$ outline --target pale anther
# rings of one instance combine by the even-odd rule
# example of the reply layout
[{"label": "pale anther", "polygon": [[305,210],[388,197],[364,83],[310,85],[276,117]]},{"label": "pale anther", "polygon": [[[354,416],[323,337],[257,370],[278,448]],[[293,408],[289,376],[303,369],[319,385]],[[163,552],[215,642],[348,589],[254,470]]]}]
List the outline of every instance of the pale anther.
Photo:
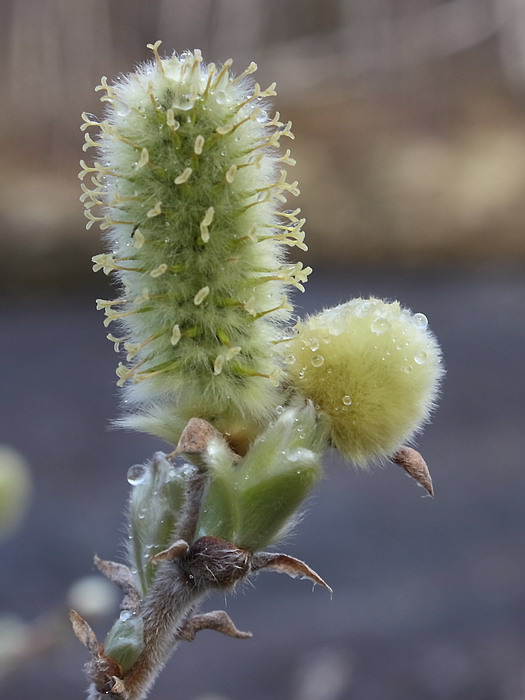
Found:
[{"label": "pale anther", "polygon": [[174,179],[174,183],[178,185],[186,183],[190,177],[192,173],[192,168],[188,167],[181,173],[181,174]]}]

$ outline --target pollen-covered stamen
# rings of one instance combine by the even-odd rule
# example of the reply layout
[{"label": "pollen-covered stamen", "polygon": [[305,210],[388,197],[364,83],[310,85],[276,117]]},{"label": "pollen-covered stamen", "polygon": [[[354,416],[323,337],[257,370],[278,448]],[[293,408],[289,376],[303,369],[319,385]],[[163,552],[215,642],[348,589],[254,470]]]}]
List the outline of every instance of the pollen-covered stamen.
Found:
[{"label": "pollen-covered stamen", "polygon": [[101,126],[98,120],[95,115],[90,114],[86,112],[82,112],[81,117],[84,123],[80,126],[80,130],[83,131],[92,126],[97,127]]},{"label": "pollen-covered stamen", "polygon": [[170,340],[170,342],[172,346],[176,346],[180,340],[182,336],[182,332],[181,332],[179,324],[175,324],[172,329]]},{"label": "pollen-covered stamen", "polygon": [[256,300],[255,296],[251,296],[243,305],[244,310],[250,315],[252,316],[256,316],[257,312],[256,304]]},{"label": "pollen-covered stamen", "polygon": [[293,309],[292,305],[289,303],[288,296],[284,295],[281,303],[277,306],[268,310],[264,311],[254,314],[254,320],[257,320],[269,314],[282,310],[292,311]]},{"label": "pollen-covered stamen", "polygon": [[92,173],[96,173],[96,178],[100,175],[104,176],[108,176],[130,180],[127,176],[105,168],[102,164],[97,161],[94,162],[92,167],[87,165],[84,160],[81,160],[80,163],[82,169],[78,175],[79,180],[83,180],[86,174]]},{"label": "pollen-covered stamen", "polygon": [[194,297],[193,302],[195,306],[200,306],[209,294],[210,293],[210,289],[208,286],[204,286],[206,287],[201,288]]},{"label": "pollen-covered stamen", "polygon": [[121,338],[116,338],[113,334],[109,333],[106,336],[107,339],[114,343],[114,351],[119,353],[120,349],[120,345],[126,341],[130,339],[131,336],[125,336]]},{"label": "pollen-covered stamen", "polygon": [[178,185],[186,183],[189,179],[193,171],[191,167],[186,167],[182,173],[174,179],[174,183]]},{"label": "pollen-covered stamen", "polygon": [[130,268],[121,266],[117,264],[113,256],[108,254],[100,254],[92,257],[93,267],[93,271],[97,272],[101,270],[107,275],[116,270],[122,271],[141,272],[141,268]]},{"label": "pollen-covered stamen", "polygon": [[165,274],[168,269],[168,265],[165,263],[161,263],[155,268],[151,270],[149,274],[153,278],[157,278]]},{"label": "pollen-covered stamen", "polygon": [[203,60],[202,55],[200,49],[194,49],[193,56],[194,54],[194,56],[191,68],[191,79],[194,79],[195,74],[200,64]]},{"label": "pollen-covered stamen", "polygon": [[124,342],[123,348],[128,353],[126,358],[128,362],[132,360],[142,349],[160,337],[162,333],[156,333],[145,340],[141,342]]},{"label": "pollen-covered stamen", "polygon": [[79,198],[81,202],[85,202],[87,199],[91,199],[95,200],[102,191],[103,188],[101,183],[97,181],[93,176],[92,181],[95,186],[93,189],[89,189],[84,182],[81,182],[81,189],[83,194]]},{"label": "pollen-covered stamen", "polygon": [[238,105],[237,111],[239,110],[247,104],[255,99],[268,97],[273,96],[277,94],[275,90],[276,84],[274,81],[265,90],[261,90],[259,83],[255,83],[254,88],[252,95]]},{"label": "pollen-covered stamen", "polygon": [[127,302],[127,299],[116,299],[112,300],[96,299],[96,309],[99,310],[110,308],[114,306],[122,304]]},{"label": "pollen-covered stamen", "polygon": [[118,265],[117,265],[113,256],[109,254],[103,254],[94,255],[91,259],[93,263],[93,271],[97,272],[101,270],[107,275],[112,271],[118,269]]},{"label": "pollen-covered stamen", "polygon": [[229,58],[223,64],[221,70],[217,73],[214,81],[213,82],[213,88],[217,88],[220,83],[224,77],[228,78],[228,71],[230,67],[231,67],[233,63],[233,59]]},{"label": "pollen-covered stamen", "polygon": [[161,40],[157,40],[154,44],[147,44],[146,47],[152,51],[154,55],[155,59],[155,63],[158,70],[164,75],[164,70],[160,56],[158,52],[158,49],[162,42]]},{"label": "pollen-covered stamen", "polygon": [[131,367],[131,368],[125,365],[120,361],[115,372],[119,378],[117,382],[117,386],[122,387],[126,382],[132,378],[136,368]]},{"label": "pollen-covered stamen", "polygon": [[292,167],[296,165],[296,161],[295,159],[291,157],[291,153],[290,149],[287,149],[285,153],[276,159],[279,162],[281,162]]},{"label": "pollen-covered stamen", "polygon": [[166,122],[167,126],[171,128],[175,132],[180,128],[180,124],[175,118],[175,114],[173,108],[168,108],[166,111]]},{"label": "pollen-covered stamen", "polygon": [[280,175],[280,179],[276,182],[270,184],[264,187],[256,189],[256,192],[273,191],[277,193],[277,194],[283,191],[289,192],[295,196],[299,196],[300,192],[298,188],[298,182],[289,183],[286,181],[287,173],[285,170],[281,170]]},{"label": "pollen-covered stamen", "polygon": [[256,63],[255,62],[251,62],[247,68],[238,76],[233,80],[232,81],[232,85],[235,85],[241,81],[247,76],[252,74],[257,71],[258,67]]},{"label": "pollen-covered stamen", "polygon": [[280,112],[276,111],[274,116],[271,121],[270,121],[265,125],[269,127],[274,126],[279,127],[284,126],[284,123],[280,121]]},{"label": "pollen-covered stamen", "polygon": [[107,230],[117,225],[123,225],[132,227],[134,222],[123,220],[117,220],[112,218],[108,215],[103,216],[103,223],[100,224],[100,228],[102,231]]},{"label": "pollen-covered stamen", "polygon": [[292,121],[288,121],[283,129],[279,132],[281,136],[285,136],[293,140],[295,139],[295,136],[291,130],[292,125]]},{"label": "pollen-covered stamen", "polygon": [[162,210],[161,206],[163,202],[159,201],[146,213],[147,218],[153,218],[162,214]]},{"label": "pollen-covered stamen", "polygon": [[90,201],[84,202],[84,210],[86,211],[90,209],[95,206],[100,206],[104,204],[104,203],[93,194],[91,194],[89,198],[90,198]]},{"label": "pollen-covered stamen", "polygon": [[208,242],[210,237],[209,228],[213,220],[215,212],[214,207],[209,207],[203,219],[200,223],[200,228],[201,238],[204,243]]},{"label": "pollen-covered stamen", "polygon": [[270,147],[275,148],[279,148],[279,141],[282,135],[288,135],[282,131],[276,130],[270,134],[263,137],[260,143],[249,149],[244,153],[251,153],[259,149]]},{"label": "pollen-covered stamen", "polygon": [[213,372],[216,376],[220,374],[221,374],[223,368],[225,363],[226,359],[224,354],[219,354],[215,359],[213,368]]},{"label": "pollen-covered stamen", "polygon": [[227,171],[225,175],[225,179],[228,184],[232,184],[236,175],[238,168],[237,164],[232,164]]},{"label": "pollen-covered stamen", "polygon": [[140,229],[135,229],[133,236],[134,246],[137,249],[141,249],[143,246],[145,242],[145,238]]},{"label": "pollen-covered stamen", "polygon": [[102,91],[102,90],[106,92],[106,95],[101,96],[100,99],[101,102],[108,102],[112,103],[113,99],[115,99],[116,95],[113,87],[107,84],[107,76],[102,76],[100,84],[95,87],[95,92]]},{"label": "pollen-covered stamen", "polygon": [[103,323],[105,327],[108,327],[112,322],[128,316],[146,311],[150,311],[149,308],[132,309],[127,311],[118,312],[110,308],[106,308],[105,313],[106,317]]},{"label": "pollen-covered stamen", "polygon": [[273,240],[292,247],[294,246],[298,247],[302,250],[309,250],[304,242],[305,234],[301,228],[305,221],[305,219],[301,219],[293,226],[287,226],[275,225],[272,227],[285,231],[285,233],[265,236],[258,236],[257,241]]},{"label": "pollen-covered stamen", "polygon": [[306,291],[302,283],[306,282],[309,275],[312,271],[312,267],[303,267],[303,263],[299,262],[294,265],[284,265],[276,271],[278,274],[266,277],[261,277],[257,280],[257,284],[261,284],[272,281],[282,281],[295,287],[302,292]]},{"label": "pollen-covered stamen", "polygon": [[213,368],[213,372],[215,376],[221,374],[225,364],[239,354],[243,349],[239,346],[232,346],[224,353],[219,354],[215,359]]},{"label": "pollen-covered stamen", "polygon": [[98,143],[94,141],[89,133],[89,132],[84,133],[85,142],[82,147],[82,149],[85,153],[90,147],[97,147]]},{"label": "pollen-covered stamen", "polygon": [[201,155],[204,147],[205,141],[204,137],[202,135],[198,135],[195,140],[194,149],[194,153],[197,155]]},{"label": "pollen-covered stamen", "polygon": [[210,88],[211,86],[211,82],[217,71],[217,67],[214,63],[210,63],[209,65],[208,63],[208,77],[207,82],[205,88],[203,92],[203,98],[207,96]]},{"label": "pollen-covered stamen", "polygon": [[231,346],[226,353],[225,357],[226,361],[228,361],[232,359],[242,351],[242,347],[240,346]]},{"label": "pollen-covered stamen", "polygon": [[301,210],[300,208],[296,208],[295,210],[291,211],[281,211],[277,213],[278,215],[279,216],[287,218],[294,222],[297,221],[297,217]]},{"label": "pollen-covered stamen", "polygon": [[242,210],[243,212],[255,206],[269,202],[272,198],[272,194],[271,191],[267,191],[264,196],[258,198],[254,201],[249,204],[245,205]]},{"label": "pollen-covered stamen", "polygon": [[140,157],[138,161],[137,162],[137,169],[143,168],[148,162],[149,164],[149,154],[148,149],[144,147],[145,148],[142,148]]},{"label": "pollen-covered stamen", "polygon": [[255,157],[250,159],[251,160],[245,163],[238,164],[237,168],[238,170],[242,168],[253,166],[255,166],[256,169],[260,169],[261,165],[261,163],[264,157],[264,153],[258,153]]}]

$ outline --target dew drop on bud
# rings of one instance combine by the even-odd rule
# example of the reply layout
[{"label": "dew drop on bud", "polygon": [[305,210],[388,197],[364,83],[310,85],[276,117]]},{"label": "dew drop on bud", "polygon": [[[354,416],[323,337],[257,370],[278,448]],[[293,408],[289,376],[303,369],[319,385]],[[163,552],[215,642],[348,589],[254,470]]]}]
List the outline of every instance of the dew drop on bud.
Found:
[{"label": "dew drop on bud", "polygon": [[312,366],[317,367],[321,367],[324,363],[324,357],[321,355],[314,355],[311,360],[311,362]]},{"label": "dew drop on bud", "polygon": [[427,353],[422,351],[418,353],[414,356],[414,360],[416,364],[421,365],[425,364],[425,363],[427,359]]},{"label": "dew drop on bud", "polygon": [[124,103],[118,103],[115,109],[116,114],[120,117],[125,117],[129,114],[130,110],[130,107]]},{"label": "dew drop on bud", "polygon": [[408,374],[412,371],[413,367],[410,365],[406,365],[402,367],[402,371],[407,374]]},{"label": "dew drop on bud", "polygon": [[373,320],[370,326],[371,331],[375,334],[379,335],[387,331],[391,328],[391,324],[387,319],[382,317],[378,317]]},{"label": "dew drop on bud", "polygon": [[296,360],[296,359],[295,355],[291,354],[287,355],[284,361],[285,361],[285,364],[290,365],[291,365],[295,364]]},{"label": "dew drop on bud", "polygon": [[138,464],[130,467],[127,473],[127,480],[130,485],[135,486],[142,484],[144,480],[148,471],[147,466]]},{"label": "dew drop on bud", "polygon": [[133,615],[133,613],[129,610],[122,610],[119,616],[120,621],[124,622],[130,619]]},{"label": "dew drop on bud", "polygon": [[420,313],[415,313],[412,319],[412,323],[416,326],[416,328],[423,330],[427,328],[428,324],[428,319],[424,314]]},{"label": "dew drop on bud", "polygon": [[352,399],[350,395],[344,395],[342,399],[343,404],[346,406],[350,406],[352,403]]}]

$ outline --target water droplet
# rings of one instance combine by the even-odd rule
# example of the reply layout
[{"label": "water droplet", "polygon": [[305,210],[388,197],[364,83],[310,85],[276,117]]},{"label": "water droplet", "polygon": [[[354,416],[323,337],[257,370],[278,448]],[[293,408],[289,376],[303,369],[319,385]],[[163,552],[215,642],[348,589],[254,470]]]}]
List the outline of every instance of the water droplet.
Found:
[{"label": "water droplet", "polygon": [[419,329],[423,330],[427,328],[428,324],[428,319],[424,314],[420,313],[416,313],[412,318],[412,322],[414,326]]},{"label": "water droplet", "polygon": [[188,94],[184,94],[177,97],[173,99],[172,109],[178,109],[182,111],[188,111],[192,109],[194,105],[195,99],[194,95]]},{"label": "water droplet", "polygon": [[227,96],[225,92],[221,90],[220,90],[215,93],[214,98],[215,96],[215,101],[220,105],[224,105],[227,101]]},{"label": "water droplet", "polygon": [[290,355],[287,355],[284,361],[286,365],[291,365],[295,364],[296,360],[296,359],[295,355],[292,354],[288,354]]},{"label": "water droplet", "polygon": [[280,405],[276,407],[276,413],[280,415],[281,414],[285,411],[285,407],[281,405]]},{"label": "water droplet", "polygon": [[382,317],[377,317],[371,322],[370,328],[373,333],[378,335],[382,334],[387,331],[391,328],[391,323],[386,318]]},{"label": "water droplet", "polygon": [[414,360],[416,364],[421,365],[425,364],[426,361],[428,356],[426,352],[422,351],[414,355]]},{"label": "water droplet", "polygon": [[122,610],[120,613],[119,617],[120,621],[124,622],[130,619],[133,615],[133,613],[129,610]]},{"label": "water droplet", "polygon": [[136,486],[144,482],[146,476],[148,472],[148,468],[144,465],[137,464],[130,467],[127,473],[127,480],[130,485]]},{"label": "water droplet", "polygon": [[342,399],[343,404],[346,406],[350,406],[352,403],[352,399],[350,395],[344,395]]},{"label": "water droplet", "polygon": [[312,352],[316,352],[319,348],[320,344],[318,338],[314,338],[316,337],[310,339],[309,345],[310,349]]},{"label": "water droplet", "polygon": [[402,371],[407,374],[411,372],[413,368],[411,365],[406,365],[402,367]]},{"label": "water droplet", "polygon": [[314,355],[312,358],[311,362],[312,366],[317,367],[321,367],[324,363],[324,357],[321,355]]},{"label": "water droplet", "polygon": [[129,114],[130,110],[130,108],[127,104],[123,103],[118,103],[115,108],[115,110],[116,114],[120,117],[125,117]]}]

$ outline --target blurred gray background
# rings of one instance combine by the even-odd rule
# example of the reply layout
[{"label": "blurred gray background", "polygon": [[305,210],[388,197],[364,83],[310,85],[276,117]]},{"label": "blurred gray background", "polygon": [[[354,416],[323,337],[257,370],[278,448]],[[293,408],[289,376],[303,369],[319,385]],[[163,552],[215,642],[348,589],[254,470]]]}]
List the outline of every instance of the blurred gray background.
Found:
[{"label": "blurred gray background", "polygon": [[[432,470],[437,497],[432,501],[395,466],[358,473],[329,455],[326,478],[311,501],[302,524],[282,548],[312,565],[334,588],[334,598],[306,583],[267,573],[225,604],[239,628],[254,631],[253,640],[241,642],[205,632],[177,652],[151,696],[162,700],[525,700],[524,403],[525,279],[525,1],[514,0],[4,0],[0,6],[0,163],[0,441],[18,449],[29,460],[34,480],[33,502],[19,531],[0,545],[0,619],[7,613],[27,625],[29,643],[9,673],[0,666],[0,698],[62,700],[84,697],[84,650],[69,631],[64,616],[71,583],[92,571],[92,556],[121,559],[128,467],[167,446],[149,437],[108,430],[109,421],[118,414],[114,355],[93,299],[110,294],[108,279],[91,272],[90,256],[103,250],[97,230],[85,231],[77,174],[81,154],[80,111],[102,112],[94,88],[103,74],[111,78],[149,56],[145,44],[162,38],[164,51],[201,48],[206,61],[220,62],[232,56],[238,72],[255,59],[260,83],[278,82],[277,110],[294,122],[296,169],[310,250],[300,258],[316,268],[305,294],[296,299],[302,313],[367,293],[392,298],[427,315],[444,348],[447,370],[440,409],[418,444]],[[102,638],[110,617],[92,622]],[[221,599],[210,601],[208,609],[225,606]]]}]

